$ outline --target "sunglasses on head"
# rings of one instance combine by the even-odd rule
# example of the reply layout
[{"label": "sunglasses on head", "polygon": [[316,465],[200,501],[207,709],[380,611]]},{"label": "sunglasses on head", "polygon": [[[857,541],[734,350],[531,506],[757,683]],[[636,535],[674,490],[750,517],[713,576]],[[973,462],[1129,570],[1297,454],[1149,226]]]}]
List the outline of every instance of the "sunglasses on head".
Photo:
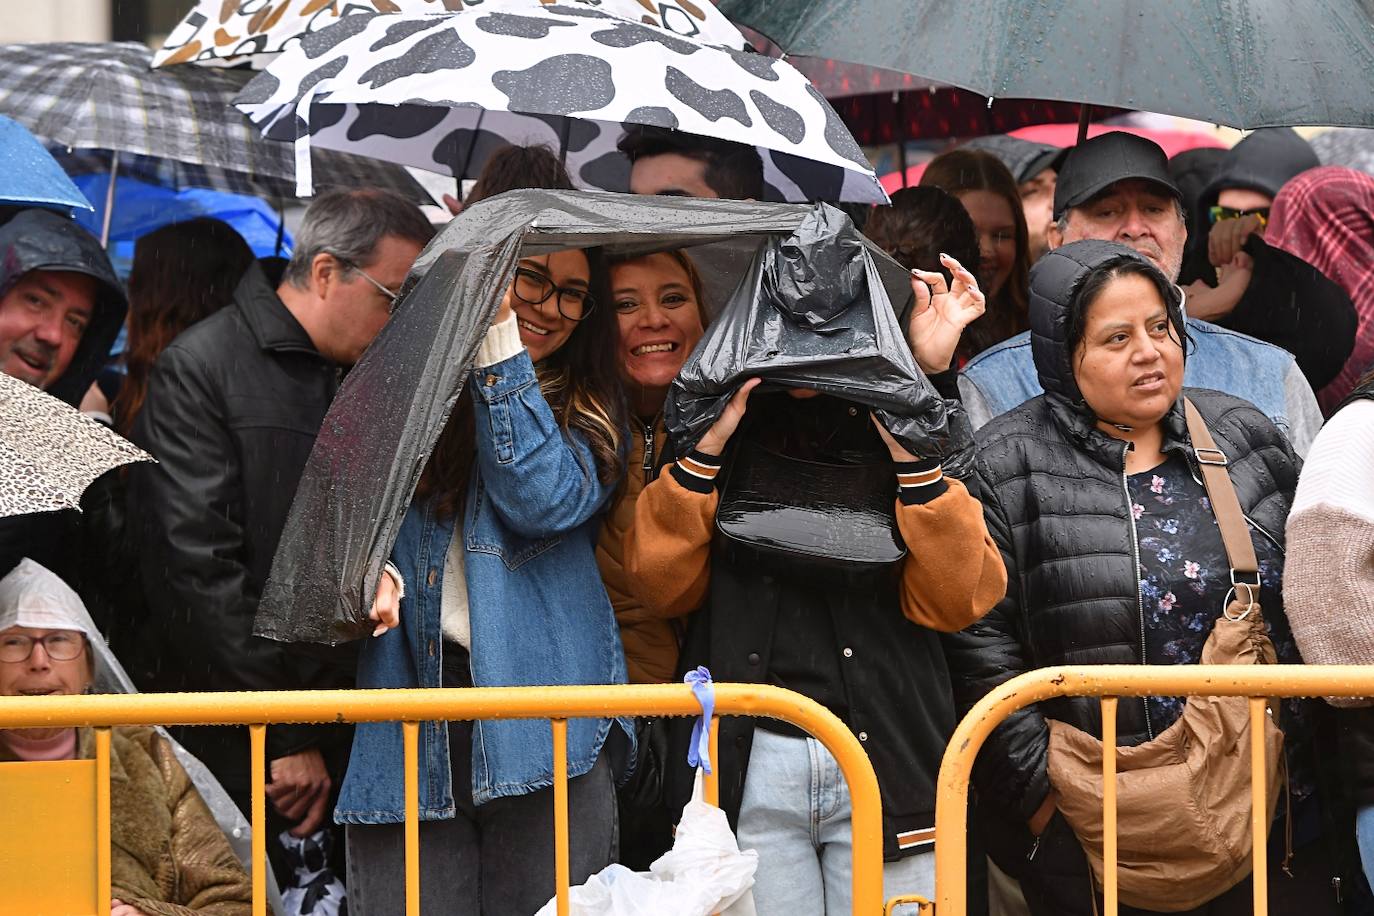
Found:
[{"label": "sunglasses on head", "polygon": [[1212,225],[1222,221],[1241,218],[1247,216],[1254,215],[1259,217],[1261,228],[1266,227],[1271,208],[1265,207],[1244,210],[1214,205],[1209,208],[1209,220]]}]

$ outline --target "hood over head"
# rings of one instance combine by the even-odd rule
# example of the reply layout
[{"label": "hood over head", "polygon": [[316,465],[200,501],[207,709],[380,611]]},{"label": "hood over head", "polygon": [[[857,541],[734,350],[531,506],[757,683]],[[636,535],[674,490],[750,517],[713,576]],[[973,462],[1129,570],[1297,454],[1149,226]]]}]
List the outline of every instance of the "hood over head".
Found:
[{"label": "hood over head", "polygon": [[1003,134],[977,137],[962,145],[967,148],[986,151],[997,157],[1012,174],[1018,185],[1034,178],[1047,168],[1059,169],[1070,150],[1047,144],[1034,142]]},{"label": "hood over head", "polygon": [[1229,189],[1243,189],[1256,191],[1275,198],[1283,185],[1300,173],[1319,166],[1321,161],[1308,142],[1289,127],[1276,127],[1256,130],[1229,150],[1208,185],[1199,202],[1203,211],[1215,204],[1221,191]]},{"label": "hood over head", "polygon": [[[1119,243],[1099,240],[1084,240],[1068,244],[1047,253],[1038,260],[1030,272],[1030,313],[1032,353],[1040,382],[1047,395],[1065,403],[1076,412],[1088,417],[1093,416],[1083,398],[1074,375],[1069,339],[1071,329],[1085,306],[1079,294],[1084,282],[1091,273],[1108,262],[1124,258],[1145,263],[1154,273],[1160,273],[1153,263],[1130,248]],[[1173,294],[1167,303],[1171,323],[1183,333],[1182,294],[1174,284],[1166,283]]]},{"label": "hood over head", "polygon": [[48,393],[75,406],[104,365],[127,312],[126,294],[98,240],[73,220],[48,210],[28,209],[19,213],[0,228],[0,299],[8,294],[22,276],[34,270],[66,271],[88,275],[97,281],[98,289],[92,317],[67,369],[48,389]]}]

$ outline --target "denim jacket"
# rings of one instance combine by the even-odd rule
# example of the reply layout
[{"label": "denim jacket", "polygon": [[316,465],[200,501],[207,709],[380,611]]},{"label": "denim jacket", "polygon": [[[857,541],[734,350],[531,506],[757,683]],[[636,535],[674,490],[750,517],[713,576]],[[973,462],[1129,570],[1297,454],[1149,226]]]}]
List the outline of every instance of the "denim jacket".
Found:
[{"label": "denim jacket", "polygon": [[[400,626],[366,642],[360,655],[357,682],[359,688],[439,687],[441,682],[441,607],[445,558],[454,537],[463,537],[470,619],[472,679],[478,687],[626,683],[625,660],[612,610],[593,553],[602,511],[615,487],[598,482],[592,450],[577,433],[564,434],[542,395],[526,351],[507,360],[473,372],[469,384],[475,403],[476,459],[459,522],[440,517],[432,500],[418,501],[408,509],[391,555],[405,582]],[[552,785],[552,742],[547,720],[475,722],[472,745],[472,797],[477,805],[499,797],[525,794]],[[397,823],[403,821],[403,749],[399,722],[359,724],[335,815],[338,823],[363,824]],[[419,733],[419,814],[424,821],[454,818],[447,729],[444,722],[424,722]],[[573,719],[568,725],[568,773],[571,778],[590,771],[614,723],[612,719]],[[633,743],[633,727],[622,720],[628,738]]]},{"label": "denim jacket", "polygon": [[[1219,390],[1251,402],[1291,438],[1294,421],[1287,376],[1297,368],[1292,355],[1283,349],[1211,323],[1189,318],[1186,323],[1194,346],[1185,362],[1184,386]],[[1043,393],[1031,354],[1029,331],[1011,338],[980,353],[966,364],[960,375],[960,394],[975,428]]]}]

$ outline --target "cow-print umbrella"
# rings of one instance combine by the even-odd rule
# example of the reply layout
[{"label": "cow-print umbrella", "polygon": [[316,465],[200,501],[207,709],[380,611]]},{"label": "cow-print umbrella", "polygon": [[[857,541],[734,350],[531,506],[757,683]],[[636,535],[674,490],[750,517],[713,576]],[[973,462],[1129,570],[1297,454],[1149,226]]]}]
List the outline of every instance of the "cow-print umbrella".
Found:
[{"label": "cow-print umbrella", "polygon": [[307,35],[248,84],[235,102],[269,138],[297,142],[298,192],[307,194],[311,183],[308,152],[312,145],[353,152],[462,177],[474,176],[490,151],[506,143],[543,142],[559,151],[580,186],[605,190],[627,190],[628,164],[613,148],[625,123],[655,126],[752,145],[765,152],[765,177],[780,199],[887,202],[859,145],[820,93],[788,63],[762,55],[704,44],[575,3],[542,4],[534,0],[486,0],[465,13],[427,16],[353,15],[322,31]]},{"label": "cow-print umbrella", "polygon": [[[173,28],[154,58],[153,67],[190,63],[209,66],[237,66],[247,64],[256,70],[266,67],[278,54],[298,44],[301,37],[337,23],[340,17],[360,13],[426,14],[480,9],[486,0],[307,0],[202,0]],[[684,37],[743,51],[747,41],[738,28],[717,11],[711,0],[560,0],[564,2],[597,8],[628,19],[648,23]]]},{"label": "cow-print umbrella", "polygon": [[0,373],[0,517],[78,508],[81,495],[91,482],[111,469],[130,463],[153,460],[148,454],[81,412],[22,380]]}]

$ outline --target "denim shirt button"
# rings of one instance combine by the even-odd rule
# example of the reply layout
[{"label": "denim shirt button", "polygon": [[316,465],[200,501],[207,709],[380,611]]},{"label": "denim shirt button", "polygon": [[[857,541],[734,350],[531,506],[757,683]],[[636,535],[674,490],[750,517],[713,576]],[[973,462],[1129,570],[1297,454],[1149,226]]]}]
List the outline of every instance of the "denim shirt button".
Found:
[{"label": "denim shirt button", "polygon": [[434,657],[436,653],[436,645],[434,640],[429,640],[427,649],[429,657]]},{"label": "denim shirt button", "polygon": [[485,383],[487,387],[493,387],[500,379],[500,377],[493,373],[489,373],[485,378]]},{"label": "denim shirt button", "polygon": [[428,586],[432,587],[436,584],[437,578],[437,568],[431,568],[428,573],[427,580]]}]

